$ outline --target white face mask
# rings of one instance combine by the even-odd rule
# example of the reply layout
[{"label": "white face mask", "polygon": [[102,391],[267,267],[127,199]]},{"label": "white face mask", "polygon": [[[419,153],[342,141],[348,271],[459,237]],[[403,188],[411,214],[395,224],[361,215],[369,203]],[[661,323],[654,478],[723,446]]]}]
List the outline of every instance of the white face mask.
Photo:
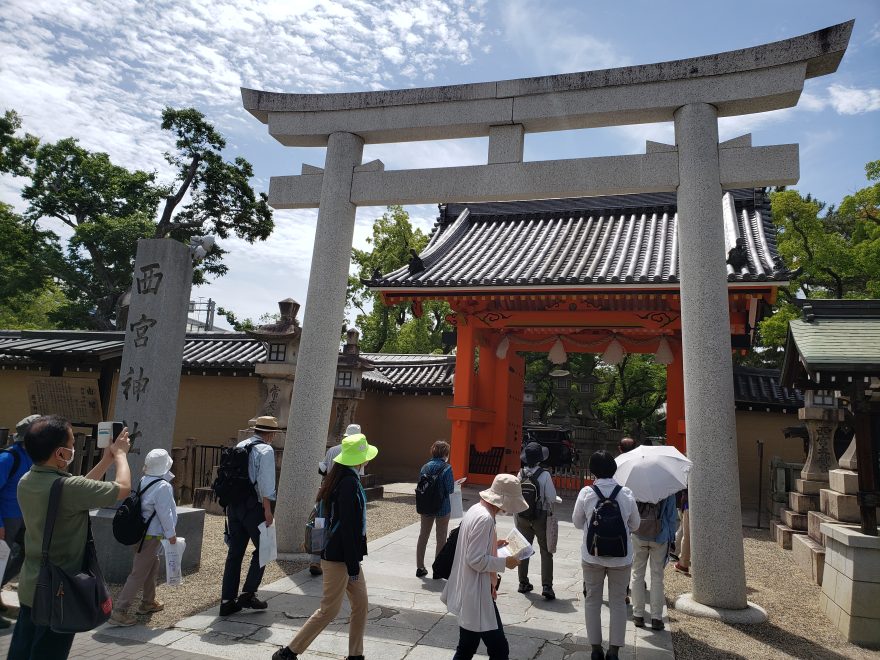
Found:
[{"label": "white face mask", "polygon": [[75,449],[73,448],[63,447],[61,448],[71,452],[70,457],[69,459],[62,459],[65,460],[65,466],[68,466],[73,462],[75,454]]}]

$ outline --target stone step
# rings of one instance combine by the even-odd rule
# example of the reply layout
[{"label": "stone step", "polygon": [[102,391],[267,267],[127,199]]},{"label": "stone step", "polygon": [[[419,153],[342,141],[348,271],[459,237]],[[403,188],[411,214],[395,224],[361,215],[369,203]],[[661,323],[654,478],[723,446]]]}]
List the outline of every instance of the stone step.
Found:
[{"label": "stone step", "polygon": [[792,550],[792,537],[804,534],[802,531],[794,530],[783,523],[778,522],[771,526],[775,540],[780,547],[786,550]]},{"label": "stone step", "polygon": [[820,489],[828,486],[828,482],[815,480],[801,479],[795,479],[795,491],[807,495],[818,495]]},{"label": "stone step", "polygon": [[838,522],[832,517],[817,511],[812,511],[807,514],[807,523],[808,535],[811,539],[820,544],[825,545],[825,535],[821,533],[820,526],[823,523],[834,523]]},{"label": "stone step", "polygon": [[856,495],[858,492],[858,473],[851,470],[839,469],[829,470],[829,489],[847,495]]},{"label": "stone step", "polygon": [[808,529],[807,524],[807,514],[797,512],[789,510],[784,510],[782,513],[782,522],[786,525],[794,530],[801,531],[805,531]]},{"label": "stone step", "polygon": [[789,509],[799,513],[806,513],[813,510],[818,510],[820,505],[819,496],[813,495],[808,495],[796,492],[789,492]]},{"label": "stone step", "polygon": [[[787,505],[785,502],[773,501],[771,507],[771,517],[775,519],[780,519],[783,511],[786,509]],[[787,496],[786,499],[787,502]]]},{"label": "stone step", "polygon": [[829,489],[821,489],[819,495],[821,512],[841,522],[860,522],[861,518],[856,495],[848,495]]},{"label": "stone step", "polygon": [[806,535],[799,535],[792,538],[792,556],[795,562],[804,572],[809,577],[817,584],[821,586],[823,577],[824,564],[825,558],[825,549],[824,545],[818,543]]},{"label": "stone step", "polygon": [[372,474],[361,475],[360,480],[362,485],[365,489],[373,487],[376,485],[376,475]]},{"label": "stone step", "polygon": [[368,502],[371,501],[379,500],[384,498],[384,486],[374,486],[373,487],[365,488],[366,497]]}]

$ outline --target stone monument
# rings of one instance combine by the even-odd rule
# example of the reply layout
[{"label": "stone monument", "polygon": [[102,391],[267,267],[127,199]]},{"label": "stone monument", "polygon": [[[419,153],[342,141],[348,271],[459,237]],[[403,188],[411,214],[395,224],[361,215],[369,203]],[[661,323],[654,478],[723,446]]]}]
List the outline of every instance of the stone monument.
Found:
[{"label": "stone monument", "polygon": [[[719,144],[717,118],[769,111],[797,105],[806,79],[834,73],[846,49],[854,23],[848,22],[788,40],[736,51],[657,64],[523,79],[429,88],[316,95],[242,90],[243,104],[285,146],[327,146],[324,169],[304,165],[300,176],[272,177],[268,201],[276,208],[319,208],[301,345],[289,422],[301,439],[284,457],[278,509],[280,551],[297,547],[319,478],[312,466],[319,460],[329,424],[356,206],[523,200],[677,190],[686,425],[689,454],[694,461],[690,494],[694,567],[693,592],[676,603],[692,612],[740,621],[764,620],[763,612],[747,604],[742,540],[722,205],[722,189],[791,184],[799,179],[797,144],[754,148],[748,136]],[[531,133],[652,122],[674,122],[676,145],[649,144],[644,155],[523,162],[524,134]],[[364,144],[480,137],[489,136],[486,165],[386,171],[380,160],[361,164]]]},{"label": "stone monument", "polygon": [[[125,323],[125,338],[114,409],[114,419],[126,423],[133,445],[129,454],[133,488],[140,481],[145,455],[154,448],[163,448],[171,455],[193,270],[192,248],[171,239],[140,239],[138,243],[128,316]],[[104,577],[113,583],[123,581],[130,570],[133,554],[113,540],[111,524],[115,509],[102,509],[92,513],[93,528]],[[184,571],[192,571],[199,567],[204,523],[204,510],[178,506],[178,535],[188,539],[183,563]]]}]

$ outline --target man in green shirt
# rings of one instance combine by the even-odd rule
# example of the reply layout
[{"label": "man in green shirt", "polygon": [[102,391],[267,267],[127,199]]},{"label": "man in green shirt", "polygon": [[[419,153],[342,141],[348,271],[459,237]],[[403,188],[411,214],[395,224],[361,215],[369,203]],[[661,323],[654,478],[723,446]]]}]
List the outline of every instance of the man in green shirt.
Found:
[{"label": "man in green shirt", "polygon": [[[37,578],[40,568],[43,534],[51,486],[59,477],[68,477],[64,485],[58,514],[49,551],[49,560],[71,574],[78,572],[83,564],[89,519],[89,510],[112,505],[128,496],[132,488],[127,455],[130,443],[126,428],[105,451],[99,464],[84,477],[72,477],[66,470],[74,458],[74,436],[69,422],[62,417],[52,415],[39,418],[31,424],[24,438],[24,447],[34,462],[29,472],[23,476],[18,485],[18,498],[26,528],[24,564],[21,571],[18,590],[21,607],[10,645],[8,660],[29,660],[33,658],[67,659],[75,634],[57,633],[33,623],[31,610]],[[116,476],[113,482],[101,481],[110,465],[115,466]]]}]

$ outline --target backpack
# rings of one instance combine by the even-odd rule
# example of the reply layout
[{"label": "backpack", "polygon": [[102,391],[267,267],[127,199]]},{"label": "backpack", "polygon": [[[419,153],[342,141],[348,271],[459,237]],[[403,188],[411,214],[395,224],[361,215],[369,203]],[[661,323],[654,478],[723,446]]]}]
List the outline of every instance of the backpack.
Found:
[{"label": "backpack", "polygon": [[21,462],[21,457],[19,453],[14,450],[14,445],[0,450],[0,453],[9,453],[12,457],[12,466],[7,478],[12,478],[17,472],[20,466]]},{"label": "backpack", "polygon": [[438,514],[442,505],[444,496],[443,489],[443,484],[440,478],[451,467],[447,465],[441,470],[433,473],[427,472],[421,475],[415,490],[417,513],[421,514],[434,516]]},{"label": "backpack", "polygon": [[625,557],[628,553],[628,531],[616,498],[622,487],[617,485],[608,498],[604,497],[599,488],[593,484],[592,488],[599,499],[590,519],[587,535],[587,547],[590,554],[599,557]]},{"label": "backpack", "polygon": [[217,498],[219,505],[224,508],[233,505],[245,502],[251,496],[256,497],[256,489],[249,476],[249,460],[251,452],[256,444],[266,444],[261,440],[257,440],[242,447],[237,446],[227,447],[222,450],[218,470],[218,475],[211,487]]},{"label": "backpack", "polygon": [[[303,548],[304,552],[316,555],[320,555],[326,548],[331,536],[338,528],[340,524],[338,520],[329,531],[326,527],[327,523],[332,519],[332,505],[330,515],[325,516],[323,509],[323,499],[315,504],[306,524]],[[323,526],[316,526],[316,519],[323,519]]]},{"label": "backpack", "polygon": [[655,503],[637,502],[638,510],[641,518],[641,522],[635,533],[639,536],[645,538],[654,539],[660,534],[662,527],[659,504]]},{"label": "backpack", "polygon": [[458,537],[459,536],[460,526],[454,529],[449,535],[447,540],[440,551],[436,556],[432,565],[433,575],[439,578],[448,579],[450,575],[455,556]]},{"label": "backpack", "polygon": [[538,478],[544,469],[539,467],[532,475],[522,480],[521,487],[522,495],[524,499],[530,507],[517,515],[527,520],[533,520],[541,517],[546,512],[539,506],[541,499],[541,491],[538,482]]},{"label": "backpack", "polygon": [[156,483],[165,481],[161,478],[157,478],[140,489],[129,494],[117,509],[112,522],[112,529],[114,537],[118,542],[124,545],[133,545],[141,542],[138,552],[142,547],[143,541],[150,523],[156,514],[155,510],[145,522],[142,515],[142,497],[145,492]]}]

